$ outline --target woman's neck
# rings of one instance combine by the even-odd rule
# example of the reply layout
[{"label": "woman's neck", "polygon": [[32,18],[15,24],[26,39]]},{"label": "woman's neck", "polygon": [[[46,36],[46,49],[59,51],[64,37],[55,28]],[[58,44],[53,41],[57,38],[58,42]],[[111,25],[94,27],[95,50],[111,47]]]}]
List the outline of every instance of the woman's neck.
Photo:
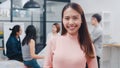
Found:
[{"label": "woman's neck", "polygon": [[71,34],[67,33],[66,35],[71,38],[74,39],[78,39],[78,33],[75,34]]},{"label": "woman's neck", "polygon": [[57,32],[52,32],[53,35],[57,35]]}]

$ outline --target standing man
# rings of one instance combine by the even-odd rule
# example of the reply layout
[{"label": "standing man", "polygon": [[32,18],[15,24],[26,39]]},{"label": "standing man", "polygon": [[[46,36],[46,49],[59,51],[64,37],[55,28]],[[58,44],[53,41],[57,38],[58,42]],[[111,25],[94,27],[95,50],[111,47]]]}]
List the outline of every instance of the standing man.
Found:
[{"label": "standing man", "polygon": [[100,24],[102,17],[101,19],[101,15],[97,14],[94,14],[92,17],[91,22],[94,27],[93,32],[92,30],[91,36],[93,43],[95,47],[97,60],[98,64],[98,68],[100,68],[100,59],[102,54],[102,50],[103,46],[102,48],[103,40],[103,30]]}]

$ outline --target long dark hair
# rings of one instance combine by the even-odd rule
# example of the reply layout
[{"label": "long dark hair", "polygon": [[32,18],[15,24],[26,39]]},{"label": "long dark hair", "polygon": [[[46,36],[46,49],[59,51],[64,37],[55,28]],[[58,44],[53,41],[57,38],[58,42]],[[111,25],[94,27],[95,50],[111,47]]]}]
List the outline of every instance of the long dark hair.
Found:
[{"label": "long dark hair", "polygon": [[16,33],[20,31],[20,25],[15,25],[12,29],[10,28],[8,29],[12,31],[10,35],[11,36],[16,36]]},{"label": "long dark hair", "polygon": [[26,35],[23,40],[22,43],[23,47],[26,43],[27,45],[30,41],[32,39],[36,41],[36,29],[33,25],[30,25],[26,28],[26,32],[25,30]]},{"label": "long dark hair", "polygon": [[82,21],[81,26],[79,29],[78,34],[78,38],[80,45],[81,49],[85,52],[87,57],[94,58],[95,54],[94,56],[94,51],[93,50],[91,38],[90,38],[87,26],[86,21],[83,10],[79,4],[75,3],[69,3],[66,5],[65,6],[62,11],[62,31],[61,35],[65,35],[67,32],[67,31],[64,26],[63,24],[63,20],[64,12],[66,9],[70,7],[71,8],[75,10],[80,14],[81,18]]}]

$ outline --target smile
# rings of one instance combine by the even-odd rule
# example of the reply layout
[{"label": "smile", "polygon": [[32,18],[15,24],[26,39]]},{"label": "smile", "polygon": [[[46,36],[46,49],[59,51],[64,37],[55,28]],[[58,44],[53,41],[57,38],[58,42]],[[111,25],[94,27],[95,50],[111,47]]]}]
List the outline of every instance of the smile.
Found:
[{"label": "smile", "polygon": [[67,27],[71,30],[73,30],[77,27],[75,26],[69,26]]}]

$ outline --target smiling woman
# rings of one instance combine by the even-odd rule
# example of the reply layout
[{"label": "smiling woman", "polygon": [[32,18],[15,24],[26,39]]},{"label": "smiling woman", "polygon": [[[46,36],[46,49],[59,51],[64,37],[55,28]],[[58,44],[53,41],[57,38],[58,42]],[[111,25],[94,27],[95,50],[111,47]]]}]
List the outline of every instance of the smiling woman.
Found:
[{"label": "smiling woman", "polygon": [[[86,67],[86,63],[88,64],[88,68],[98,68],[97,65],[96,54],[89,35],[86,22],[85,18],[84,13],[80,5],[76,3],[67,3],[69,4],[65,5],[62,11],[62,35],[58,37],[56,37],[52,39],[48,42],[47,41],[47,45],[46,49],[47,49],[44,65],[44,68],[84,68]],[[72,62],[69,62],[70,61]]]}]

